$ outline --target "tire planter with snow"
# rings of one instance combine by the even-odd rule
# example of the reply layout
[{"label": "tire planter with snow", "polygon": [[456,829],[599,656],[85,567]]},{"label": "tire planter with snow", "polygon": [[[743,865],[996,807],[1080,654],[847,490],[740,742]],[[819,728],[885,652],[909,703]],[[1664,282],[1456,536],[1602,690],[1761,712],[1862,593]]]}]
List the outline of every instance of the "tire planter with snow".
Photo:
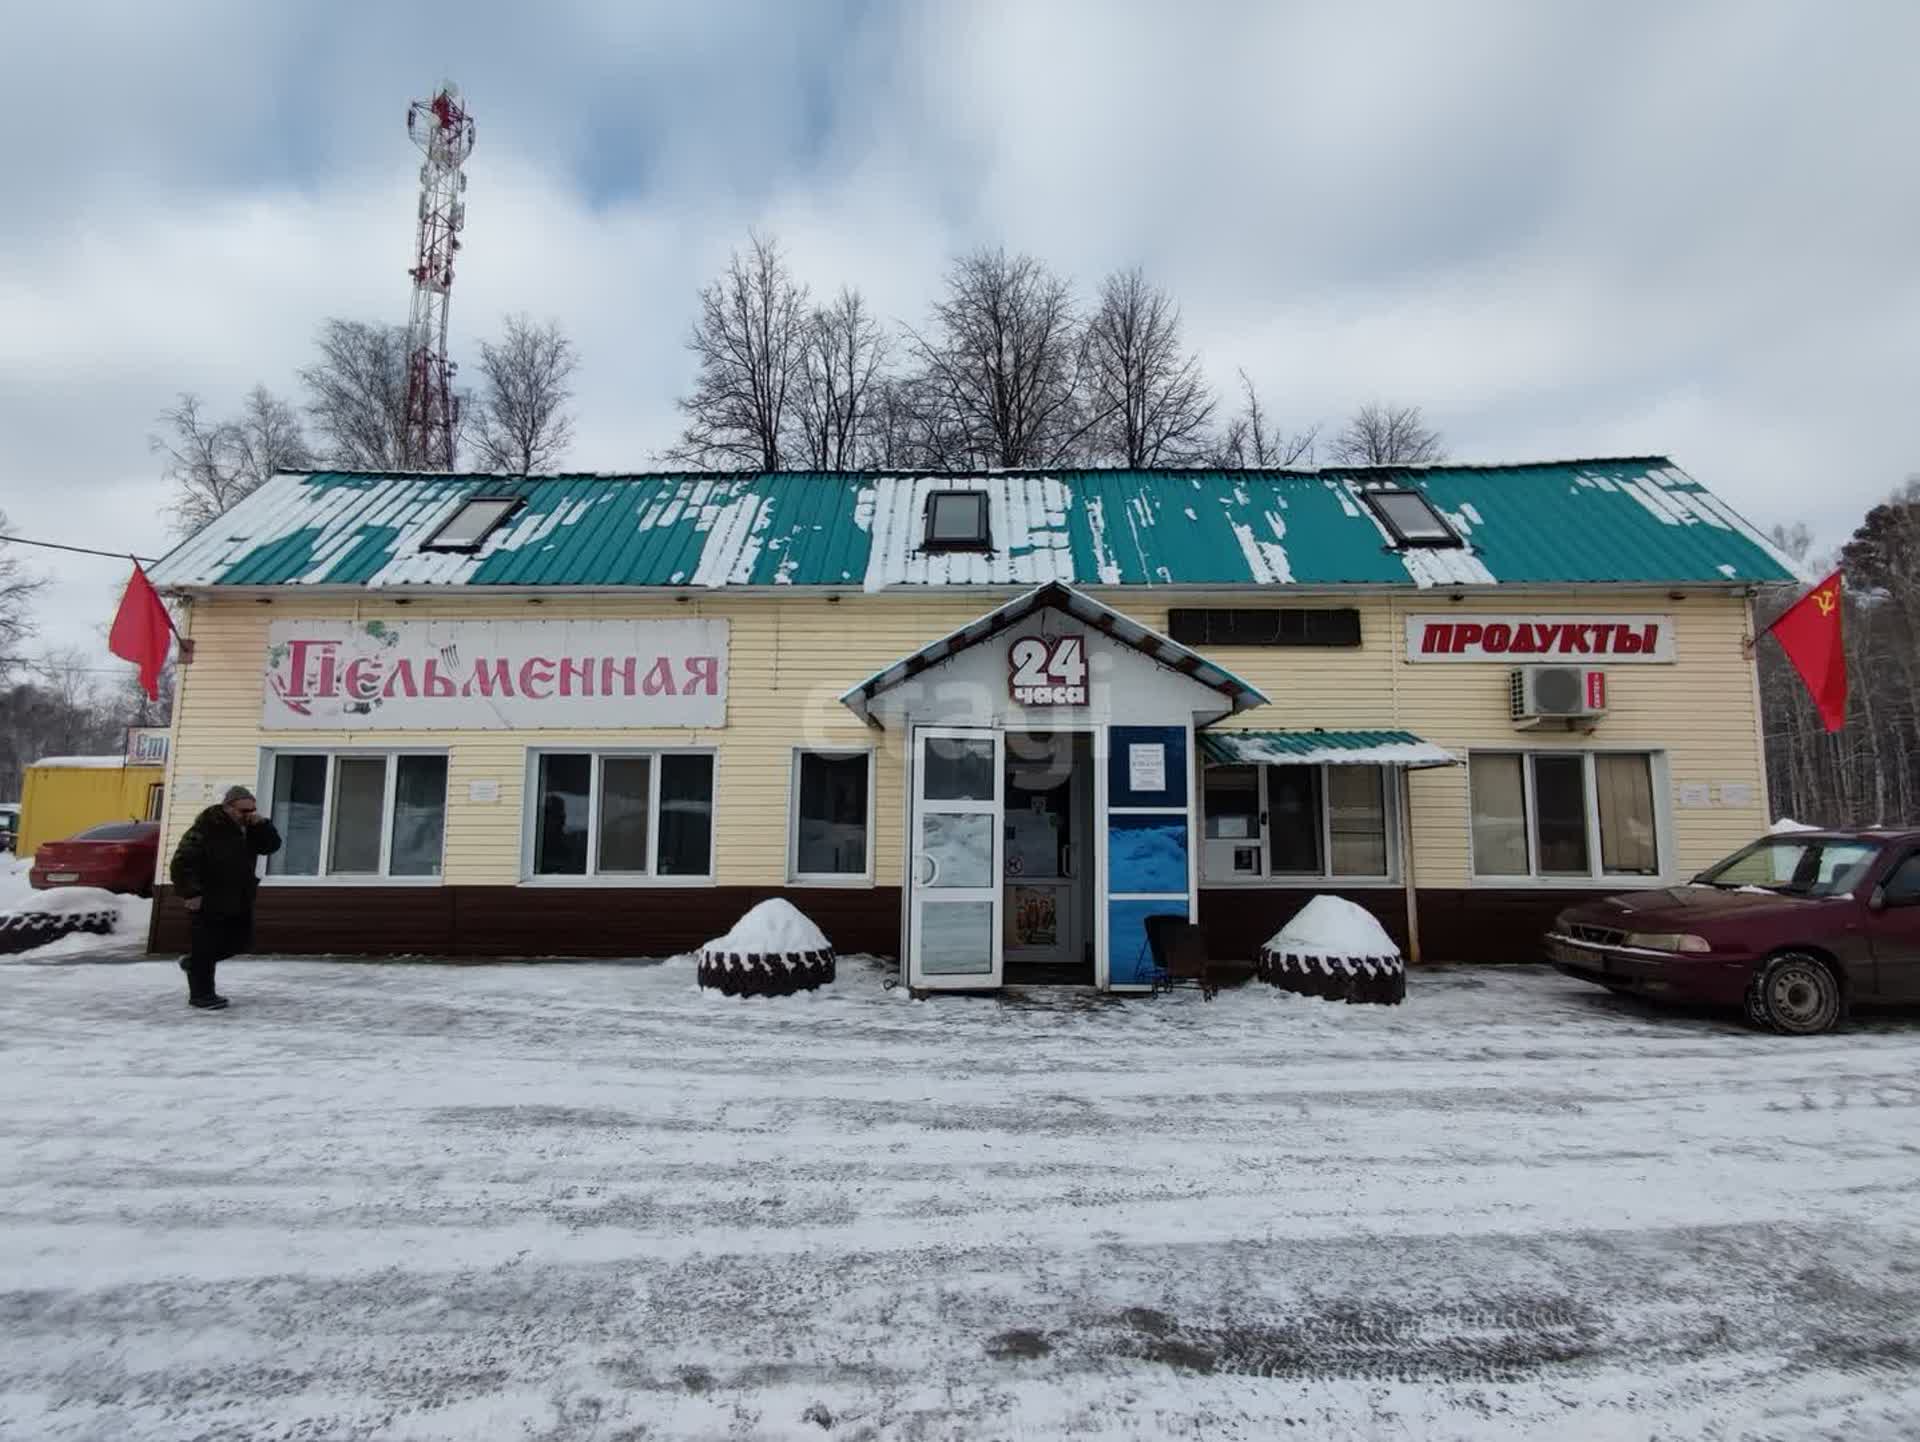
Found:
[{"label": "tire planter with snow", "polygon": [[835,956],[824,934],[790,902],[774,897],[755,906],[724,936],[707,943],[698,951],[698,986],[729,996],[782,996],[828,984],[835,980]]},{"label": "tire planter with snow", "polygon": [[1262,947],[1256,962],[1256,977],[1277,987],[1303,995],[1352,1003],[1399,1004],[1404,1000],[1406,986],[1405,963],[1390,937],[1371,914],[1352,902],[1326,895],[1316,897]]},{"label": "tire planter with snow", "polygon": [[0,954],[15,954],[35,948],[74,933],[111,934],[118,922],[118,909],[112,907],[98,910],[57,912],[23,911],[0,913]]}]

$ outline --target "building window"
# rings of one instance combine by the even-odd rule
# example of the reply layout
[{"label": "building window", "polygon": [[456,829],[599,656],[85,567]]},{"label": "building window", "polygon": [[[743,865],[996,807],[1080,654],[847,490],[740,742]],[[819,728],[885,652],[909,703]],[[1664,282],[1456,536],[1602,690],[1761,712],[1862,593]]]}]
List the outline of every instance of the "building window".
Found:
[{"label": "building window", "polygon": [[1169,611],[1168,634],[1171,639],[1189,646],[1358,647],[1362,642],[1359,610],[1354,608],[1289,608],[1175,608]]},{"label": "building window", "polygon": [[1581,879],[1658,875],[1660,870],[1659,822],[1655,803],[1654,758],[1650,753],[1473,753],[1469,773],[1471,849],[1474,875],[1479,878]]},{"label": "building window", "polygon": [[521,505],[521,498],[513,496],[476,496],[465,500],[422,544],[422,550],[465,552],[477,550],[491,533]]},{"label": "building window", "polygon": [[1387,768],[1369,765],[1209,766],[1203,776],[1205,859],[1203,873],[1209,882],[1249,881],[1264,878],[1286,881],[1325,880],[1384,881],[1394,875],[1397,853],[1394,836],[1397,818],[1395,788],[1389,785]]},{"label": "building window", "polygon": [[923,549],[930,551],[985,551],[991,548],[988,499],[983,491],[936,491],[928,494]]},{"label": "building window", "polygon": [[164,783],[151,783],[148,788],[145,817],[149,821],[161,821],[164,808]]},{"label": "building window", "polygon": [[872,877],[871,844],[872,752],[794,751],[793,756],[789,846],[789,876],[795,881],[866,879]]},{"label": "building window", "polygon": [[270,757],[269,812],[283,839],[282,849],[268,859],[268,875],[278,877],[401,879],[435,878],[442,874],[448,766],[446,754],[369,752],[357,749],[351,752],[275,753]]},{"label": "building window", "polygon": [[1389,532],[1397,547],[1457,547],[1463,544],[1461,539],[1440,515],[1424,493],[1416,490],[1396,489],[1370,489],[1362,492],[1362,497]]},{"label": "building window", "polygon": [[713,754],[671,750],[655,752],[544,752],[535,756],[530,794],[531,872],[535,877],[711,878],[713,867]]}]

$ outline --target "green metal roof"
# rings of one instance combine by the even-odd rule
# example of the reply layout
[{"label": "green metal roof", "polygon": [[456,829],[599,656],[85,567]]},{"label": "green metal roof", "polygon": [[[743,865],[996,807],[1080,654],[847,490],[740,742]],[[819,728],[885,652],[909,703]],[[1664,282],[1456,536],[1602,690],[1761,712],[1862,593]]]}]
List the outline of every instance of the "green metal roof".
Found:
[{"label": "green metal roof", "polygon": [[[875,589],[933,586],[1347,586],[1446,587],[1564,583],[1739,584],[1794,580],[1791,568],[1752,526],[1685,473],[1659,457],[1511,465],[1264,471],[1033,471],[966,475],[839,473],[661,474],[527,477],[321,473],[277,476],[169,554],[152,570],[155,583],[175,587],[723,587],[799,585]],[[921,549],[926,494],[955,488],[987,493],[994,549],[988,553],[929,553]],[[1398,550],[1361,496],[1387,484],[1421,490],[1466,542],[1461,548]],[[464,499],[511,487],[525,503],[472,554],[421,549]]]},{"label": "green metal roof", "polygon": [[1417,769],[1458,764],[1457,757],[1405,730],[1339,730],[1265,731],[1209,729],[1197,734],[1203,761],[1208,764],[1388,764]]}]

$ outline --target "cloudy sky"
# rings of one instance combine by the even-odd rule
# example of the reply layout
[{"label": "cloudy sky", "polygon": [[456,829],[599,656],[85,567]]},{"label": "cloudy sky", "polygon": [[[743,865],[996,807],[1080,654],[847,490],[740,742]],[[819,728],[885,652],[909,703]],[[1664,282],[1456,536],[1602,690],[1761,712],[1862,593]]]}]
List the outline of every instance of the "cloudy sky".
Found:
[{"label": "cloudy sky", "polygon": [[[918,320],[950,255],[983,242],[1037,252],[1089,289],[1108,268],[1138,263],[1176,293],[1213,377],[1245,367],[1289,425],[1334,420],[1367,398],[1421,404],[1461,461],[1666,452],[1763,525],[1804,520],[1837,545],[1872,501],[1920,466],[1920,188],[1915,187],[1912,63],[1920,48],[1920,7],[1905,0],[1791,4],[1542,3],[974,3],[503,3],[448,6],[109,3],[67,7],[3,0],[7,58],[0,87],[0,502],[18,535],[159,554],[168,544],[164,489],[147,443],[157,413],[184,389],[225,410],[256,380],[289,393],[322,316],[404,321],[418,163],[402,125],[407,101],[455,78],[477,119],[466,245],[451,308],[457,360],[510,309],[559,318],[583,351],[576,466],[639,469],[673,436],[694,292],[754,226],[777,234],[816,291],[856,283],[887,315]],[[39,644],[100,649],[122,566],[42,553],[57,582],[41,599]]]}]

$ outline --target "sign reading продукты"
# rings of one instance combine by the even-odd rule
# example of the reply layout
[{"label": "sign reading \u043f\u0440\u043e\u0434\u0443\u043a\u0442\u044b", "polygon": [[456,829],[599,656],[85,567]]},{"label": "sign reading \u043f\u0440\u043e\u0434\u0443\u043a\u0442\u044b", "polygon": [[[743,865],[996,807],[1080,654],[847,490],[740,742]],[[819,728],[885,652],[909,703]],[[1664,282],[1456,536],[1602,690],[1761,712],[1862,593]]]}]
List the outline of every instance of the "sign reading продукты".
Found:
[{"label": "sign reading \u043f\u0440\u043e\u0434\u0443\u043a\u0442\u044b", "polygon": [[1578,658],[1602,658],[1611,663],[1670,663],[1675,660],[1672,617],[1656,615],[1539,615],[1517,614],[1452,614],[1413,614],[1406,618],[1407,659],[1412,662],[1555,662]]},{"label": "sign reading \u043f\u0440\u043e\u0434\u0443\u043a\u0442\u044b", "polygon": [[1087,664],[1084,637],[1080,635],[1025,637],[1013,642],[1008,653],[1010,695],[1017,704],[1032,706],[1084,706],[1088,705]]},{"label": "sign reading \u043f\u0440\u043e\u0434\u0443\u043a\u0442\u044b", "polygon": [[722,619],[648,621],[283,621],[271,625],[263,691],[263,728],[347,730],[466,729],[526,729],[560,727],[718,727],[725,724],[728,623]]}]

